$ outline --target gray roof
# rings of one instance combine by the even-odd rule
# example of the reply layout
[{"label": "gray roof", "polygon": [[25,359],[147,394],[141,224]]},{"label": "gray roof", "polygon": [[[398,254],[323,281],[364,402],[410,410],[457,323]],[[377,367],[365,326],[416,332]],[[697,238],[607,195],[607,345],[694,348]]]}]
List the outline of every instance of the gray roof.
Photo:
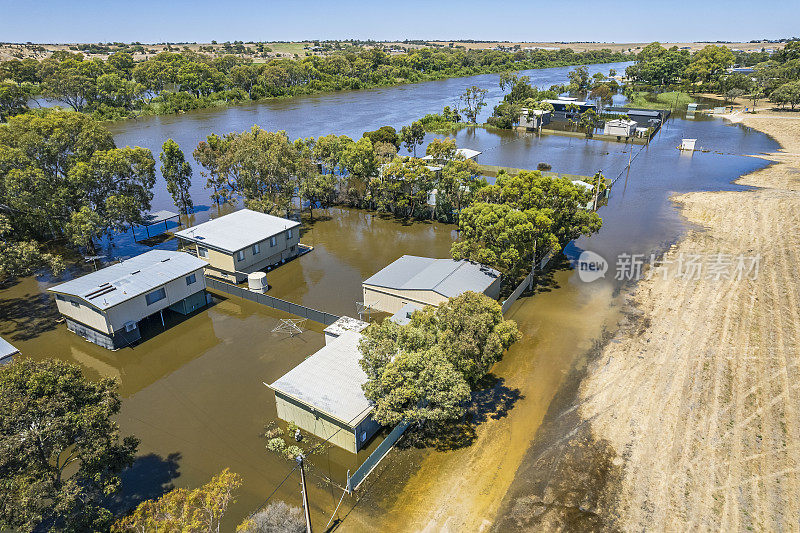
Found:
[{"label": "gray roof", "polygon": [[482,293],[501,275],[498,271],[479,264],[463,260],[441,259],[404,255],[380,271],[364,281],[364,284],[399,290],[430,290],[448,298],[457,296],[467,291]]},{"label": "gray roof", "polygon": [[367,381],[367,377],[359,363],[361,356],[358,346],[362,334],[351,331],[344,331],[339,337],[333,340],[269,386],[274,389],[345,423],[354,427],[364,419],[372,411],[373,405],[366,398],[361,387]]},{"label": "gray roof", "polygon": [[330,335],[339,336],[345,331],[349,331],[362,332],[370,323],[354,318],[346,316],[342,316],[335,321],[323,330],[323,332]]},{"label": "gray roof", "polygon": [[157,288],[166,283],[205,267],[207,263],[203,260],[183,252],[160,250],[153,250],[64,283],[51,287],[49,291],[79,297],[98,309],[104,310]]},{"label": "gray roof", "polygon": [[0,336],[0,360],[10,357],[19,352],[16,348]]},{"label": "gray roof", "polygon": [[149,226],[164,222],[173,218],[180,217],[180,214],[178,213],[166,210],[162,210],[150,213],[145,217],[145,222],[141,225]]},{"label": "gray roof", "polygon": [[240,210],[175,233],[177,237],[223,251],[232,253],[265,240],[286,230],[301,225],[296,221],[246,209]]},{"label": "gray roof", "polygon": [[411,303],[407,303],[396,313],[388,319],[400,325],[405,325],[410,324],[411,316],[415,311],[422,310],[423,306],[417,304]]}]

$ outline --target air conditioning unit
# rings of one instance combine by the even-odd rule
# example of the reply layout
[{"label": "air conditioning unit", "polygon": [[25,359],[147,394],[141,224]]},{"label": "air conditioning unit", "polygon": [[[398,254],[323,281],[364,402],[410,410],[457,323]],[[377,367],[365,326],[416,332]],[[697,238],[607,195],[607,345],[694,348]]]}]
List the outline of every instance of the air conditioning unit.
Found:
[{"label": "air conditioning unit", "polygon": [[125,332],[129,332],[133,331],[137,329],[137,323],[134,321],[129,321],[124,324]]}]

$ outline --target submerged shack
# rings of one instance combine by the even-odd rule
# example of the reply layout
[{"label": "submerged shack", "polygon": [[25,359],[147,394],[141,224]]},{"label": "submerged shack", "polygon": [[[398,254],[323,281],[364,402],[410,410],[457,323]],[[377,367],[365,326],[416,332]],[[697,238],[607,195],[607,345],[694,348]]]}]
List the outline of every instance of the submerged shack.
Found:
[{"label": "submerged shack", "polygon": [[441,259],[404,255],[363,282],[363,303],[373,309],[394,314],[408,304],[439,306],[450,298],[469,291],[485,294],[494,299],[499,298],[501,276],[499,272],[489,267],[465,260]]},{"label": "submerged shack", "polygon": [[269,386],[274,391],[278,418],[292,423],[322,439],[353,453],[357,453],[382,426],[371,418],[373,405],[364,395],[362,386],[368,379],[359,363],[361,356],[358,345],[362,335],[356,331],[344,330],[340,335]]},{"label": "submerged shack", "polygon": [[162,250],[154,250],[47,289],[55,295],[58,310],[65,318],[68,329],[94,343],[112,350],[131,344],[141,338],[139,322],[168,308],[182,314],[186,314],[206,305],[204,269],[205,262],[187,253]]}]

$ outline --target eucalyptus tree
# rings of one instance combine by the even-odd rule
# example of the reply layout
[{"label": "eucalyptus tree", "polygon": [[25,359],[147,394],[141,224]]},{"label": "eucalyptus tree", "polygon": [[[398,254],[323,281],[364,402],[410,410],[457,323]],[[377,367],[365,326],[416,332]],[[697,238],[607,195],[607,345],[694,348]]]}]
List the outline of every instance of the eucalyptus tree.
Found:
[{"label": "eucalyptus tree", "polygon": [[181,214],[188,214],[192,212],[193,204],[190,194],[192,169],[189,163],[185,161],[184,155],[178,144],[173,139],[169,139],[162,145],[162,151],[159,157],[162,163],[161,172],[166,182],[168,191],[172,197],[175,206],[179,208]]}]

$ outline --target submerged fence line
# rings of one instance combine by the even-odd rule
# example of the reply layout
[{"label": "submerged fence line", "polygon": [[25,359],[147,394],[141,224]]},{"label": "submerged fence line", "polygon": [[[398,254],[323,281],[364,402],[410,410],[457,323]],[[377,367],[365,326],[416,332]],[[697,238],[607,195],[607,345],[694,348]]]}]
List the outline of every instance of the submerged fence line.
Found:
[{"label": "submerged fence line", "polygon": [[282,311],[326,325],[330,325],[341,317],[331,314],[264,294],[255,292],[206,276],[206,286],[210,289],[214,290],[245,299]]},{"label": "submerged fence line", "polygon": [[346,492],[351,493],[357,489],[364,480],[387,454],[409,426],[410,424],[406,422],[401,422],[396,426],[352,475],[348,472],[347,477]]}]

